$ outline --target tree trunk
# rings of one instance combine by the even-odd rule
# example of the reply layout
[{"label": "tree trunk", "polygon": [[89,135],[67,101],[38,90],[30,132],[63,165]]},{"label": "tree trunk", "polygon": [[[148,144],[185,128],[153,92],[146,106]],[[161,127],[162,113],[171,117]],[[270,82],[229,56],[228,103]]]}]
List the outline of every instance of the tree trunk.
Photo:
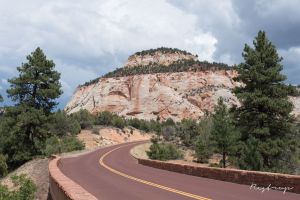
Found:
[{"label": "tree trunk", "polygon": [[222,159],[223,163],[223,168],[226,168],[226,154],[227,153],[223,152],[223,161]]}]

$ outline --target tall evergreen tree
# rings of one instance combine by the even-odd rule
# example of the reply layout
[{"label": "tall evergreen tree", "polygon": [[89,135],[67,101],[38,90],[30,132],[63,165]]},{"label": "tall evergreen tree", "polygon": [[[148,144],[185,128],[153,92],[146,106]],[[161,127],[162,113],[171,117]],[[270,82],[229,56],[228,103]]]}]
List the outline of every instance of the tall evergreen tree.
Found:
[{"label": "tall evergreen tree", "polygon": [[0,102],[3,102],[3,98],[0,93]]},{"label": "tall evergreen tree", "polygon": [[8,155],[8,162],[11,166],[15,166],[29,159],[33,156],[40,153],[46,139],[49,135],[47,124],[51,112],[56,105],[56,100],[61,94],[60,74],[54,69],[55,65],[52,60],[48,60],[43,52],[39,47],[27,57],[27,62],[18,67],[19,76],[9,80],[10,84],[10,89],[7,90],[8,96],[17,104],[13,107],[6,108],[5,116],[3,120],[0,137],[1,141],[1,151]]},{"label": "tall evergreen tree", "polygon": [[[282,59],[278,54],[276,48],[268,39],[265,32],[259,31],[257,36],[253,42],[255,48],[252,48],[246,44],[244,48],[243,56],[245,61],[236,67],[239,74],[239,76],[235,79],[245,84],[237,88],[233,91],[241,102],[241,107],[237,108],[235,113],[237,121],[241,131],[241,136],[244,146],[241,151],[240,167],[245,169],[275,171],[284,171],[283,166],[287,167],[292,160],[293,151],[295,150],[295,144],[293,132],[293,118],[290,114],[294,106],[288,100],[288,94],[296,94],[295,88],[290,85],[285,84],[286,77],[281,72],[283,68],[281,63]],[[256,157],[250,160],[251,155]]]},{"label": "tall evergreen tree", "polygon": [[218,103],[215,109],[215,113],[213,115],[213,124],[211,134],[212,140],[214,141],[216,148],[216,152],[221,154],[222,156],[222,168],[226,168],[227,163],[226,165],[227,158],[234,149],[236,144],[237,144],[238,134],[233,124],[232,118],[229,113],[228,109],[224,103],[223,98],[219,98]]},{"label": "tall evergreen tree", "polygon": [[53,108],[57,105],[56,99],[62,94],[61,88],[61,84],[59,83],[60,75],[57,71],[54,70],[55,66],[54,62],[52,60],[48,60],[42,50],[38,47],[36,50],[29,55],[27,57],[28,62],[21,65],[23,66],[16,68],[19,72],[19,77],[8,80],[11,88],[7,90],[8,96],[19,105],[23,104],[24,105],[37,109],[43,109],[45,114],[49,114]]}]

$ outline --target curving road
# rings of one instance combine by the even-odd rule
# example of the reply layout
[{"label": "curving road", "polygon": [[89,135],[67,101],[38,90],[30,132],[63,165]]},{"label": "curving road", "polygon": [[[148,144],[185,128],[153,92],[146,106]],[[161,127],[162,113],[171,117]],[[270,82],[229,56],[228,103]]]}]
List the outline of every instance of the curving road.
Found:
[{"label": "curving road", "polygon": [[153,168],[137,164],[137,162],[129,153],[130,149],[141,142],[135,142],[133,143],[121,144],[97,150],[87,154],[71,158],[65,158],[61,160],[60,168],[64,174],[79,184],[96,197],[102,200],[142,200],[147,199],[151,200],[155,199],[170,200],[187,200],[196,199],[207,200],[211,199],[216,200],[269,200],[300,200],[300,194],[288,193],[284,194],[279,191],[266,191],[263,193],[258,191],[250,190],[249,186],[186,175],[168,171]]}]

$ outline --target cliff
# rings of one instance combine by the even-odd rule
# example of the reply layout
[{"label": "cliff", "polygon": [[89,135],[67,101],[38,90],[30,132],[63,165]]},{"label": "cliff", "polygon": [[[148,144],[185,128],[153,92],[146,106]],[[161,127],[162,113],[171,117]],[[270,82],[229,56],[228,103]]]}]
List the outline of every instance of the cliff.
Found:
[{"label": "cliff", "polygon": [[124,67],[145,66],[149,65],[154,64],[165,66],[168,66],[179,60],[189,60],[196,61],[198,57],[189,53],[178,49],[164,48],[159,48],[157,49],[153,49],[135,53],[135,54],[129,57],[127,62],[124,66]]},{"label": "cliff", "polygon": [[[126,117],[134,117],[147,120],[154,119],[164,119],[171,118],[176,121],[186,118],[200,119],[207,112],[212,112],[218,98],[222,96],[228,105],[240,105],[237,99],[231,92],[233,88],[242,84],[233,80],[237,75],[236,71],[221,64],[212,64],[197,61],[197,57],[186,52],[175,49],[160,49],[156,50],[150,50],[137,53],[129,58],[124,67],[77,88],[72,98],[65,108],[67,113],[77,112],[81,109],[86,109],[92,113],[97,113],[103,111],[110,111]],[[290,98],[295,105],[295,113],[300,114],[300,99],[295,97]]]}]

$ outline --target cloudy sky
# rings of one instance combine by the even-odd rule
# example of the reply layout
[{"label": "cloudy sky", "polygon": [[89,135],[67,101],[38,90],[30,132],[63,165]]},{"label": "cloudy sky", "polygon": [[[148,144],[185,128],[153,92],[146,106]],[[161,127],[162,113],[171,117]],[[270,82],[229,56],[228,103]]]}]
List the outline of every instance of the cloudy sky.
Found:
[{"label": "cloudy sky", "polygon": [[41,47],[49,58],[54,60],[57,69],[61,74],[64,93],[60,99],[59,107],[63,108],[78,84],[95,78],[124,64],[128,56],[137,51],[164,46],[180,48],[199,55],[199,60],[204,60],[236,64],[242,61],[241,54],[245,43],[252,44],[253,39],[259,30],[265,30],[270,40],[275,44],[284,60],[284,73],[288,76],[288,83],[300,84],[300,0],[294,0],[143,0],[53,0],[49,1],[39,0],[0,0],[0,93],[5,96],[5,91],[8,86],[7,79],[16,76],[16,67],[26,61],[24,57],[34,50],[37,46]]}]

